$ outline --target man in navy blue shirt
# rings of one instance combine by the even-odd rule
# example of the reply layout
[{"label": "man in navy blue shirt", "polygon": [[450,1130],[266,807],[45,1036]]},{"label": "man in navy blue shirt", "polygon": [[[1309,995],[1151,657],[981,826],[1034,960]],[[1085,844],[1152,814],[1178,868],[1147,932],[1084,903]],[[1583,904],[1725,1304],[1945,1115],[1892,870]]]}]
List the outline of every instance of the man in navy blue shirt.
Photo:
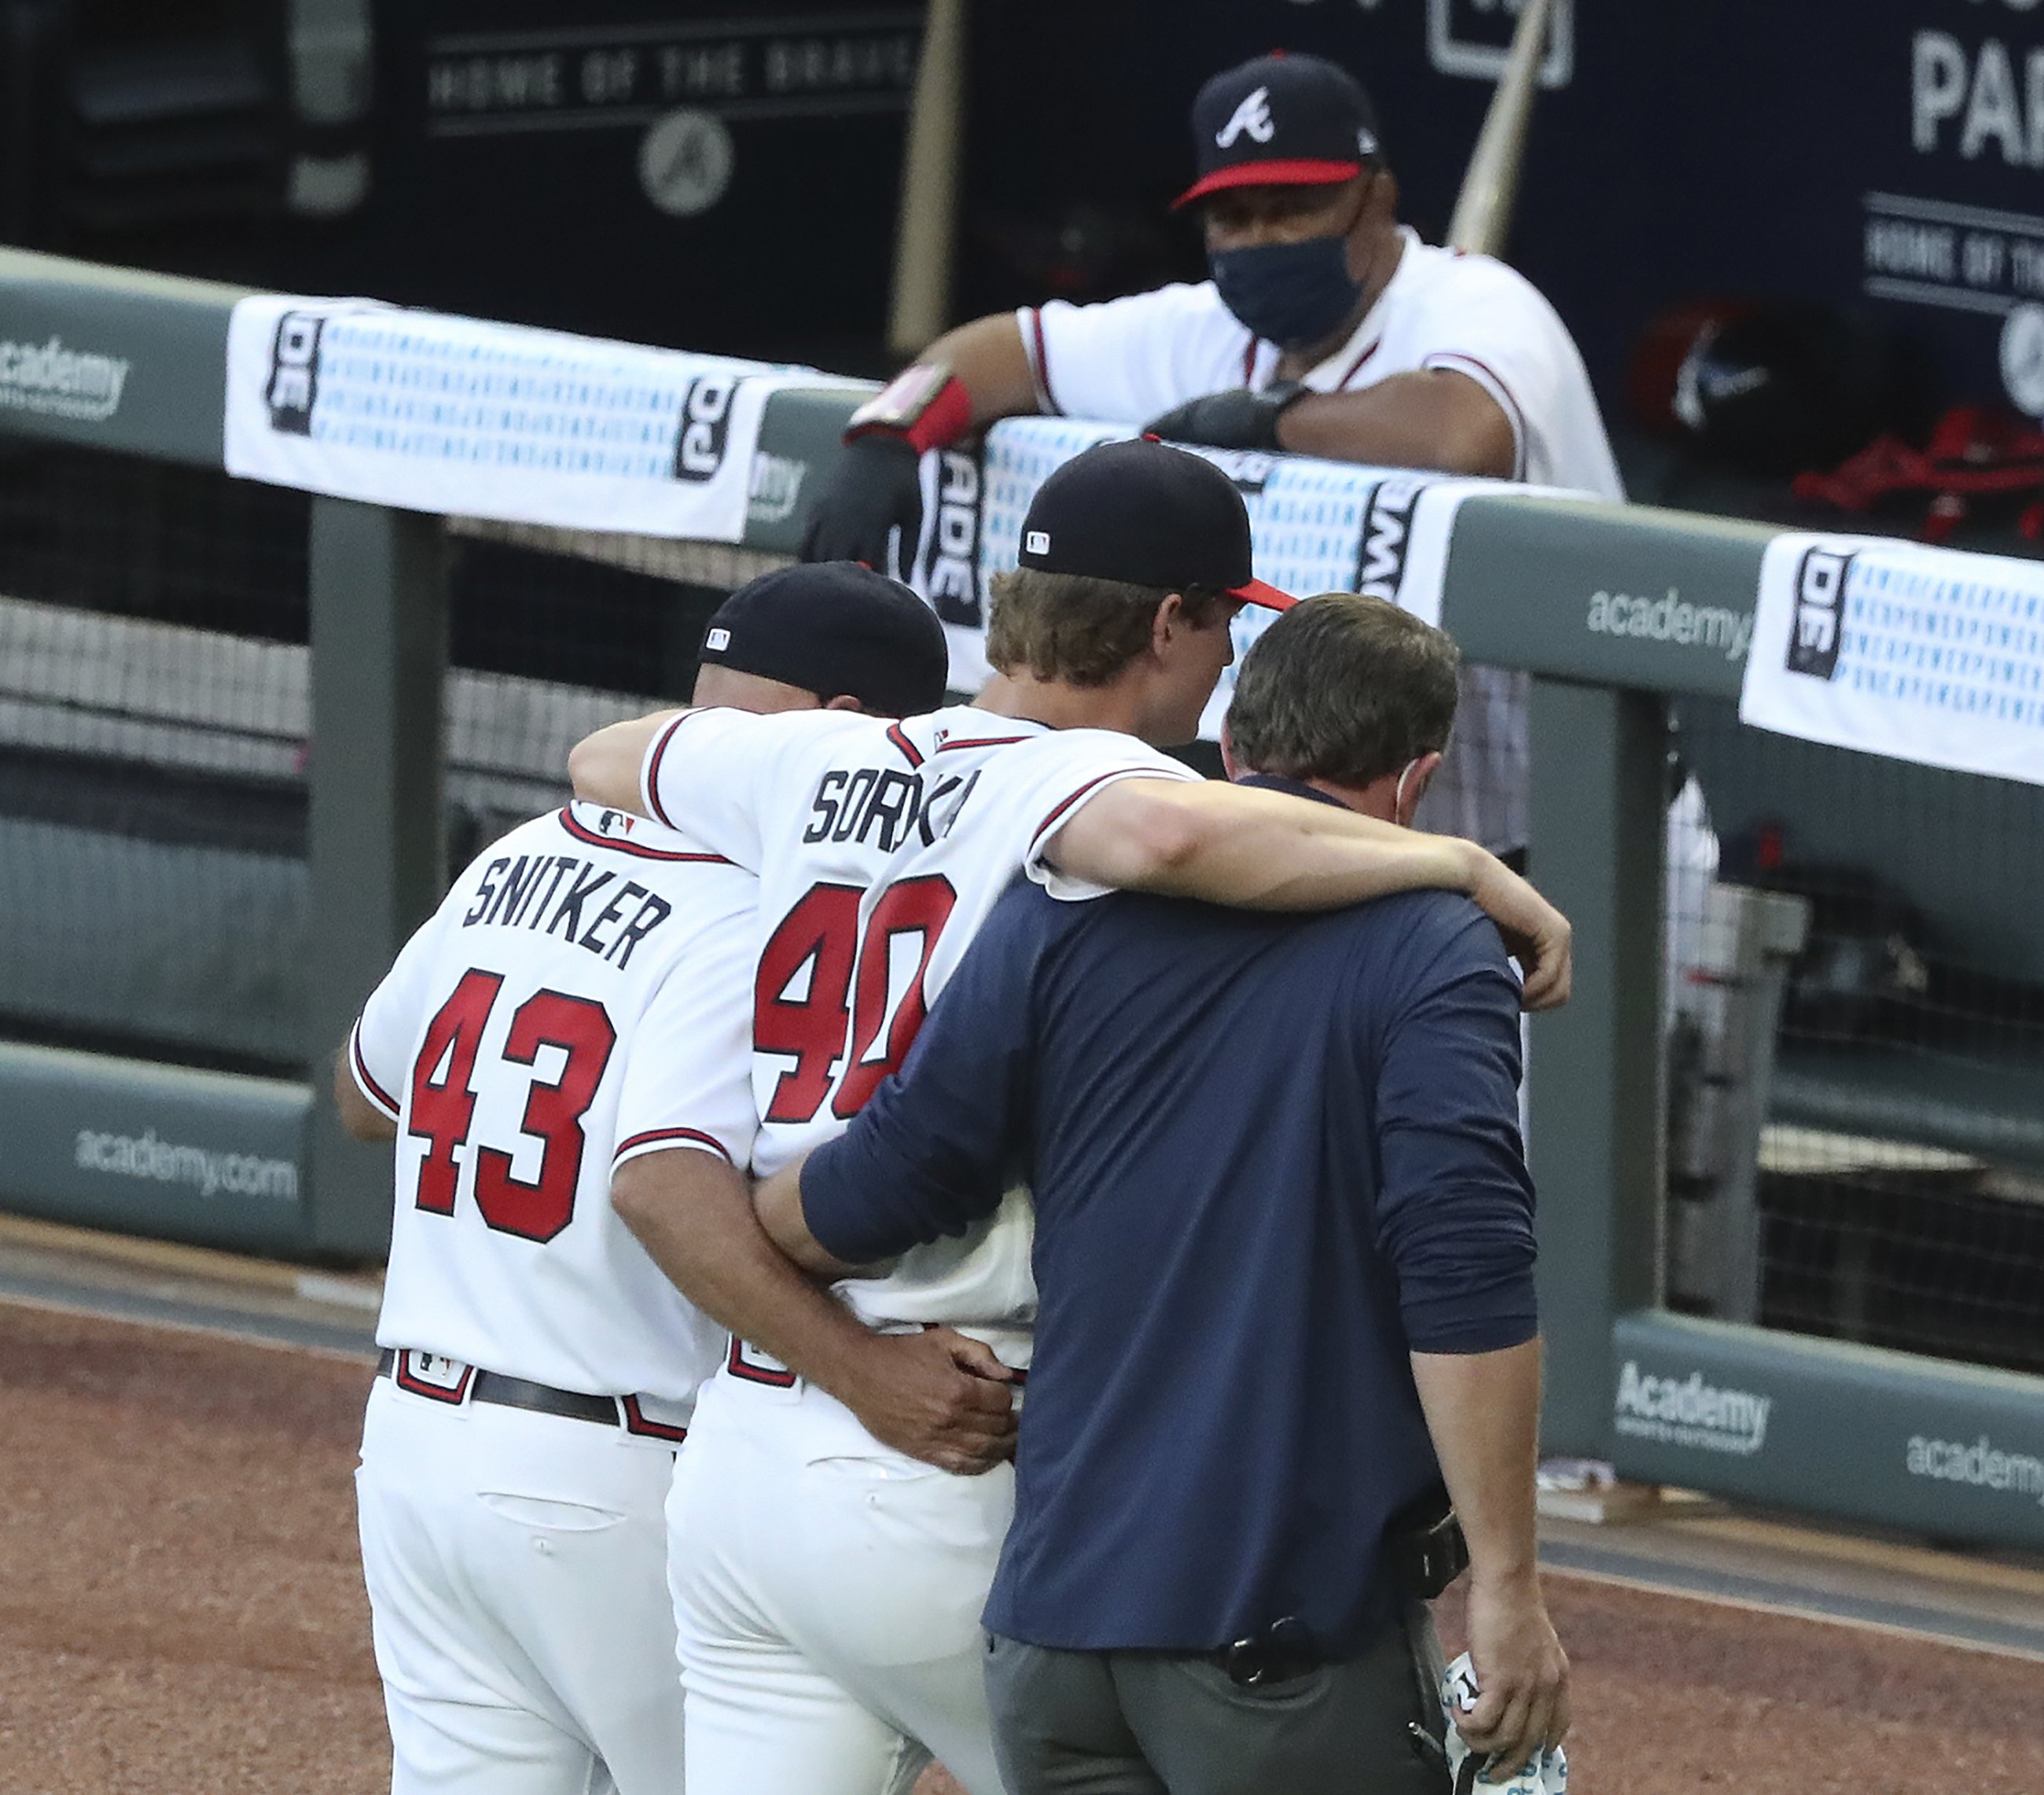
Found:
[{"label": "man in navy blue shirt", "polygon": [[[1566,1664],[1544,1611],[1535,1572],[1533,1513],[1539,1383],[1531,1193],[1517,1131],[1519,991],[1494,927],[1464,898],[1422,892],[1301,919],[1125,894],[1069,904],[1023,885],[1005,895],[932,1013],[909,1058],[841,1137],[760,1190],[761,1214],[784,1251],[832,1276],[966,1227],[1020,1174],[1034,1190],[1040,1315],[1016,1460],[1016,1511],[985,1616],[997,1748],[1011,1795],[1074,1790],[1232,1795],[1444,1789],[1439,1711],[1426,1691],[1397,1542],[1446,1484],[1469,1538],[1471,1645],[1482,1697],[1458,1721],[1471,1747],[1517,1766],[1567,1727]],[[1455,652],[1440,632],[1376,600],[1333,594],[1301,604],[1267,630],[1245,663],[1230,720],[1231,771],[1259,782],[1405,822],[1444,748],[1454,705]]]}]

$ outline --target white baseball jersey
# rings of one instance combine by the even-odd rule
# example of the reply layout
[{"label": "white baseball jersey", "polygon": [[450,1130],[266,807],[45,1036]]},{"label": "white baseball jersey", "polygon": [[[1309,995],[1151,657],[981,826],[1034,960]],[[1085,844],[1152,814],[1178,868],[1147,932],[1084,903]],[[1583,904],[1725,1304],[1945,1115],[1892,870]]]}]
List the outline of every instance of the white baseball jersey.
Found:
[{"label": "white baseball jersey", "polygon": [[[1515,440],[1514,479],[1623,500],[1623,487],[1582,360],[1565,326],[1541,294],[1515,271],[1492,258],[1426,245],[1406,228],[1398,265],[1386,286],[1346,343],[1302,376],[1315,392],[1358,391],[1398,373],[1450,369],[1480,384],[1509,419]],[[1086,306],[1055,302],[1016,314],[1045,405],[1068,415],[1141,425],[1209,392],[1270,385],[1281,352],[1257,338],[1228,311],[1212,283],[1174,286]],[[1527,696],[1525,676],[1472,665],[1463,671],[1454,743],[1418,817],[1420,827],[1470,836],[1499,851],[1523,846],[1526,839]],[[1237,654],[1244,653],[1272,618],[1248,606],[1234,629]]]},{"label": "white baseball jersey", "polygon": [[[755,1094],[762,1121],[753,1165],[763,1177],[840,1131],[905,1055],[924,1015],[1003,890],[1022,871],[1061,898],[1091,897],[1099,888],[1062,877],[1043,861],[1045,845],[1094,794],[1127,778],[1197,778],[1184,765],[1124,734],[1093,729],[1054,730],[967,705],[894,724],[841,712],[760,716],[721,709],[686,712],[655,739],[641,770],[646,808],[759,875],[761,941],[752,1014]],[[913,1251],[888,1278],[845,1285],[845,1297],[866,1319],[1000,1328],[1033,1317],[1028,1205],[1016,1199],[966,1238]]]},{"label": "white baseball jersey", "polygon": [[686,1404],[722,1356],[725,1337],[674,1290],[614,1213],[608,1192],[613,1167],[644,1153],[679,1148],[713,1151],[743,1167],[755,1143],[747,1032],[757,924],[755,880],[720,856],[644,819],[581,803],[521,825],[478,856],[406,946],[358,1018],[348,1050],[357,1086],[398,1127],[395,1218],[378,1341],[572,1391]]},{"label": "white baseball jersey", "polygon": [[[1541,294],[1518,272],[1492,258],[1426,245],[1406,228],[1399,263],[1389,283],[1347,341],[1302,377],[1318,393],[1361,390],[1398,373],[1448,368],[1477,381],[1501,407],[1515,431],[1516,479],[1623,498],[1623,489],[1581,358],[1564,325]],[[1051,410],[1079,417],[1143,423],[1197,396],[1239,387],[1258,390],[1270,383],[1281,355],[1276,345],[1258,340],[1229,312],[1212,283],[1178,284],[1091,306],[1055,302],[1016,314],[1043,396]]]}]

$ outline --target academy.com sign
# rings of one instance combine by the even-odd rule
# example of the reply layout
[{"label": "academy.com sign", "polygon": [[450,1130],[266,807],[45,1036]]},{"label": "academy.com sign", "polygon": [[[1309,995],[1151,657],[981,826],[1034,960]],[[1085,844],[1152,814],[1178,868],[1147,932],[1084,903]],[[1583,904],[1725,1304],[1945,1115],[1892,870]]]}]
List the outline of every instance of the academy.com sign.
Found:
[{"label": "academy.com sign", "polygon": [[1697,605],[1681,599],[1678,589],[1670,587],[1664,596],[1651,598],[1599,590],[1590,597],[1585,628],[1590,632],[1618,637],[1633,638],[1719,652],[1727,660],[1741,660],[1749,651],[1754,625],[1753,614],[1719,606]]},{"label": "academy.com sign", "polygon": [[1947,1441],[1914,1435],[1907,1442],[1905,1464],[1910,1476],[2033,1497],[2044,1506],[2044,1461],[2031,1455],[2009,1451],[1994,1446],[1984,1433],[1972,1442]]},{"label": "academy.com sign", "polygon": [[104,421],[117,410],[132,364],[128,360],[101,353],[73,351],[54,334],[42,344],[0,340],[0,406],[84,421]]},{"label": "academy.com sign", "polygon": [[1711,1386],[1697,1370],[1685,1379],[1642,1374],[1635,1361],[1628,1360],[1623,1368],[1615,1404],[1615,1426],[1619,1434],[1662,1443],[1745,1456],[1758,1452],[1764,1443],[1773,1399],[1755,1393]]},{"label": "academy.com sign", "polygon": [[74,1159],[78,1168],[121,1177],[190,1186],[208,1199],[221,1193],[294,1201],[298,1189],[298,1167],[289,1159],[224,1151],[160,1140],[153,1127],[136,1136],[80,1129],[75,1136]]}]

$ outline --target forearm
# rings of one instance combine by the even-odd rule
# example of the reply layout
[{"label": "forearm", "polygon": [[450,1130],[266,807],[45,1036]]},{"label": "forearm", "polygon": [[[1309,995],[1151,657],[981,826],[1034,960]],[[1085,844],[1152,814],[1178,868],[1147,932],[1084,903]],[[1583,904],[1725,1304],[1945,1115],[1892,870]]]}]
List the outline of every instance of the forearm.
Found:
[{"label": "forearm", "polygon": [[1039,409],[1035,379],[1014,313],[1004,312],[976,319],[944,333],[917,358],[919,363],[943,364],[965,386],[971,402],[974,429],[1005,417],[1034,414]]},{"label": "forearm", "polygon": [[779,1254],[805,1272],[814,1276],[833,1279],[856,1274],[860,1269],[836,1258],[823,1247],[811,1232],[803,1209],[800,1178],[806,1155],[756,1186],[752,1194],[753,1206],[766,1236]]},{"label": "forearm", "polygon": [[1324,459],[1508,479],[1515,472],[1517,446],[1509,421],[1487,392],[1473,380],[1447,368],[1397,375],[1356,392],[1306,395],[1285,408],[1277,425],[1280,445],[1287,451]]},{"label": "forearm", "polygon": [[1535,1489],[1541,1377],[1540,1343],[1537,1338],[1502,1351],[1466,1355],[1417,1353],[1410,1356],[1415,1379],[1443,1476],[1469,1543],[1472,1577],[1480,1584],[1493,1586],[1530,1581],[1536,1569]]},{"label": "forearm", "polygon": [[1063,873],[1111,886],[1270,910],[1322,910],[1417,888],[1470,891],[1477,879],[1481,851],[1458,839],[1423,834],[1335,806],[1311,804],[1287,795],[1235,786],[1132,780],[1101,794],[1067,825],[1051,847],[1051,858]]},{"label": "forearm", "polygon": [[617,1174],[613,1195],[620,1214],[659,1269],[691,1302],[721,1326],[834,1395],[844,1398],[843,1371],[851,1355],[870,1341],[867,1330],[847,1309],[779,1252],[762,1228],[740,1176],[706,1155],[678,1150],[650,1159],[704,1160],[683,1192],[658,1187],[656,1171],[632,1175],[650,1160],[630,1161]]},{"label": "forearm", "polygon": [[576,798],[640,815],[647,813],[641,790],[641,771],[647,753],[658,732],[681,713],[677,709],[667,709],[606,727],[582,739],[571,750],[568,766]]}]

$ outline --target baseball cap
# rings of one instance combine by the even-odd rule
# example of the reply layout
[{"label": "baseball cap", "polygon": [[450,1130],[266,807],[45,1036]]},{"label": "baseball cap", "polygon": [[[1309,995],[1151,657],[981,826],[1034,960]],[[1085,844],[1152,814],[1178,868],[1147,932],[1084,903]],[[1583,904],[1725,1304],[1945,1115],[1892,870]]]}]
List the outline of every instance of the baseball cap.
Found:
[{"label": "baseball cap", "polygon": [[1251,532],[1246,505],[1232,482],[1212,463],[1147,437],[1097,444],[1061,466],[1039,487],[1024,521],[1019,560],[1022,567],[1178,590],[1188,585],[1220,586],[1231,596],[1280,611],[1296,602],[1290,595],[1251,576]]},{"label": "baseball cap", "polygon": [[938,709],[945,698],[949,655],[943,627],[932,610],[908,587],[850,560],[795,565],[766,574],[732,593],[709,621],[699,655],[701,663],[770,678],[826,698],[849,694],[873,713],[901,717]]},{"label": "baseball cap", "polygon": [[1339,66],[1315,56],[1278,52],[1216,74],[1203,86],[1193,105],[1192,123],[1199,179],[1173,203],[1178,207],[1220,189],[1251,185],[1320,185],[1351,179],[1381,150],[1374,105],[1360,84]]}]

